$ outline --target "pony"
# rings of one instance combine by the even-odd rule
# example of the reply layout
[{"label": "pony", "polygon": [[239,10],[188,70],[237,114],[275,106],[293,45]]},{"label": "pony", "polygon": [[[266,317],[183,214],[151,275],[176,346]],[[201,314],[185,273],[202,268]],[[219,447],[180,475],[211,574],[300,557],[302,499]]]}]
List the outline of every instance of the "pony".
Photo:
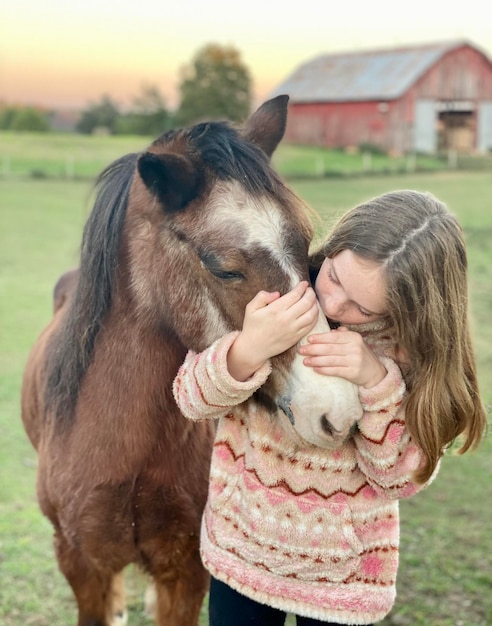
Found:
[{"label": "pony", "polygon": [[[37,494],[41,511],[54,527],[54,545],[59,567],[72,589],[78,606],[78,626],[109,626],[126,621],[124,568],[135,563],[149,575],[156,593],[155,619],[160,626],[191,626],[197,623],[209,580],[199,557],[199,528],[207,493],[214,424],[207,421],[192,423],[181,416],[172,396],[172,383],[188,349],[201,351],[226,332],[241,328],[245,306],[260,289],[284,292],[308,276],[308,251],[313,229],[304,204],[272,168],[271,157],[285,133],[288,96],[280,96],[264,103],[240,127],[224,121],[209,121],[161,135],[142,153],[123,156],[107,167],[98,178],[94,204],[83,231],[79,267],[62,276],[54,291],[54,317],[34,344],[24,371],[21,402],[24,427],[38,453]],[[340,379],[322,377],[307,368],[294,348],[273,359],[271,377],[250,401],[261,403],[304,445],[336,446],[348,435],[361,412],[356,386]],[[325,317],[320,314],[316,331],[329,330]]]}]

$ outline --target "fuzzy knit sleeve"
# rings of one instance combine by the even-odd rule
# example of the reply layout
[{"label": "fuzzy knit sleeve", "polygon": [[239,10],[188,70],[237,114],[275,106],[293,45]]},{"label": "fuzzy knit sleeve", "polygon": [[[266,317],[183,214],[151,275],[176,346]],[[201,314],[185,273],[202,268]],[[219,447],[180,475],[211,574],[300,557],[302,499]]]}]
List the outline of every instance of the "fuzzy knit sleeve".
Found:
[{"label": "fuzzy knit sleeve", "polygon": [[354,437],[358,464],[370,484],[379,494],[391,499],[410,497],[424,487],[412,481],[412,474],[423,464],[423,454],[419,447],[413,442],[406,427],[405,420],[404,402],[406,391],[405,384],[399,367],[392,359],[379,356],[387,370],[387,375],[380,383],[371,389],[359,388],[359,395],[364,413],[358,424],[358,431]]},{"label": "fuzzy knit sleeve", "polygon": [[189,351],[173,383],[173,393],[177,404],[183,414],[189,419],[196,420],[221,417],[227,414],[231,408],[244,402],[265,382],[271,371],[270,361],[262,366],[254,375],[244,382],[237,381],[229,373],[227,367],[227,354],[232,344],[239,333],[235,331],[218,340],[207,349],[200,353]]}]

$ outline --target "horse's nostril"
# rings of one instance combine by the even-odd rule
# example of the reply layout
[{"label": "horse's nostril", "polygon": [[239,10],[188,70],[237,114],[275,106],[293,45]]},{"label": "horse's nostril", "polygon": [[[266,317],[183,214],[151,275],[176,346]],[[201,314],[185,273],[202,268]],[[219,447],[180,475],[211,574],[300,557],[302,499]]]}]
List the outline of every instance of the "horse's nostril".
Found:
[{"label": "horse's nostril", "polygon": [[322,429],[325,433],[329,435],[333,435],[333,430],[332,426],[327,418],[325,414],[324,413],[321,417],[321,425]]},{"label": "horse's nostril", "polygon": [[330,423],[330,422],[326,416],[326,414],[323,414],[320,421],[321,423],[322,430],[327,434],[331,436],[334,436],[340,432]]},{"label": "horse's nostril", "polygon": [[279,399],[278,405],[281,410],[282,410],[289,420],[293,427],[294,425],[295,427],[295,418],[290,406],[290,400],[284,396]]}]

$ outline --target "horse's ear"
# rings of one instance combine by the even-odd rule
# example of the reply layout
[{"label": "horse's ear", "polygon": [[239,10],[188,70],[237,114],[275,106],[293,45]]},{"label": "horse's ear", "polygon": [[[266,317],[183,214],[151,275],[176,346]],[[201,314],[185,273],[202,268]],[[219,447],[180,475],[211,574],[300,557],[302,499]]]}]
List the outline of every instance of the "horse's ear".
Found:
[{"label": "horse's ear", "polygon": [[183,208],[198,195],[201,179],[197,170],[190,161],[181,156],[173,154],[158,155],[148,152],[139,157],[137,165],[138,171],[145,185],[152,194],[157,197],[168,211],[177,211]]},{"label": "horse's ear", "polygon": [[280,95],[263,103],[256,112],[251,115],[245,122],[243,133],[245,138],[259,146],[270,158],[282,139],[285,132],[287,117],[288,95]]}]

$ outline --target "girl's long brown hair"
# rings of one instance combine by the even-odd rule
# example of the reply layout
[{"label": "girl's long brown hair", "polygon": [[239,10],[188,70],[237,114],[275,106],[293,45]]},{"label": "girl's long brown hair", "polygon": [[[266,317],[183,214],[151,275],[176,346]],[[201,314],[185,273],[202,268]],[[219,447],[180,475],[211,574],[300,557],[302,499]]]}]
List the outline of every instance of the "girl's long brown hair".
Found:
[{"label": "girl's long brown hair", "polygon": [[351,210],[341,218],[326,241],[312,257],[312,264],[319,267],[323,259],[347,249],[364,258],[381,263],[386,277],[388,314],[395,329],[400,352],[410,364],[404,371],[408,392],[406,403],[406,423],[412,437],[425,454],[425,462],[415,475],[415,481],[425,482],[430,478],[445,449],[461,434],[464,438],[458,452],[463,453],[477,446],[486,430],[486,415],[479,393],[474,354],[470,336],[468,316],[467,260],[465,243],[460,225],[444,204],[430,194],[409,190],[403,190],[385,194]]}]

